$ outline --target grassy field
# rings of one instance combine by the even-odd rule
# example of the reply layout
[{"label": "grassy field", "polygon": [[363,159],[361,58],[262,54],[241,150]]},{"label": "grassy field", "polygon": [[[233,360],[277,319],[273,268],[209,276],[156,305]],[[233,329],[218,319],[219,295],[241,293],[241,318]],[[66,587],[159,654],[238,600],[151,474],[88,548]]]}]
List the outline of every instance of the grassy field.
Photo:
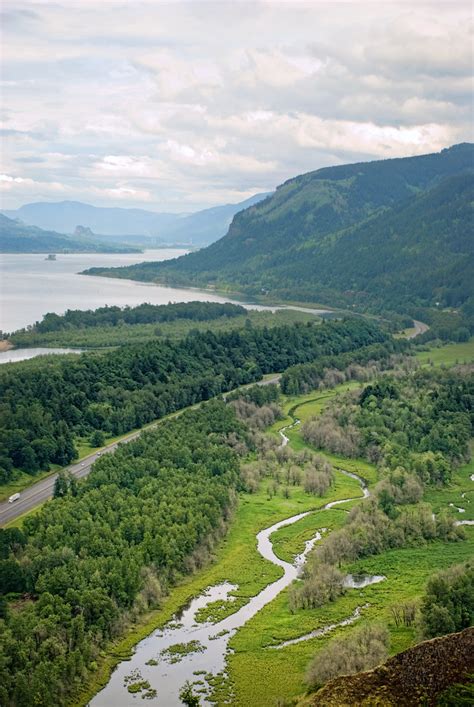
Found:
[{"label": "grassy field", "polygon": [[343,635],[348,637],[358,624],[336,629],[329,634],[280,649],[269,648],[285,640],[303,635],[311,631],[340,621],[352,615],[356,608],[369,604],[362,612],[361,621],[379,621],[387,623],[391,636],[391,654],[395,654],[417,641],[416,628],[396,627],[389,608],[406,600],[417,599],[423,592],[426,581],[434,571],[468,559],[474,553],[474,530],[467,527],[468,540],[454,544],[432,543],[420,548],[390,551],[354,564],[345,569],[357,573],[383,574],[388,578],[384,581],[361,590],[352,589],[339,599],[318,609],[298,611],[292,614],[288,608],[288,591],[283,592],[237,632],[229,644],[234,651],[228,658],[229,671],[236,696],[234,704],[238,706],[271,707],[281,698],[288,700],[304,692],[306,688],[304,677],[309,662],[332,638]]},{"label": "grassy field", "polygon": [[442,365],[449,366],[466,363],[474,363],[474,337],[467,342],[446,345],[438,348],[432,348],[426,351],[421,351],[416,354],[417,357],[423,365],[430,365],[431,363],[436,366]]}]

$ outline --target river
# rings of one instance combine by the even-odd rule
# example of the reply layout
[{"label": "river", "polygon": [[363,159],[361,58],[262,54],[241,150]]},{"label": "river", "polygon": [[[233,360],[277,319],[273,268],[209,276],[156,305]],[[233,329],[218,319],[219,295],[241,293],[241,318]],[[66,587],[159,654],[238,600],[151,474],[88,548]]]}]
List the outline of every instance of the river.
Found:
[{"label": "river", "polygon": [[[304,551],[298,555],[292,564],[283,560],[274,553],[271,537],[280,528],[295,523],[314,511],[307,511],[282,520],[259,532],[256,537],[257,549],[263,558],[282,568],[283,574],[279,579],[266,586],[246,604],[229,616],[214,624],[210,622],[196,623],[196,615],[198,610],[217,600],[233,600],[229,595],[236,587],[228,582],[210,587],[196,598],[161,629],[155,631],[136,645],[131,660],[119,663],[106,686],[90,701],[90,707],[131,707],[136,703],[137,693],[131,693],[130,688],[144,686],[137,692],[145,699],[150,699],[152,704],[164,707],[177,707],[182,704],[178,694],[185,681],[193,683],[200,692],[201,704],[210,705],[212,679],[225,672],[229,641],[235,632],[275,598],[300,575],[308,554],[326,531],[322,526],[305,545]],[[323,634],[358,620],[362,607],[358,607],[353,615],[340,622],[320,629]],[[370,494],[363,479],[353,473],[339,470],[344,474],[358,480],[363,495],[355,498],[365,498]],[[272,647],[278,650],[288,644],[307,640],[313,637],[312,633]],[[327,503],[321,510],[327,510],[353,499],[346,499]],[[294,425],[289,425],[280,431],[282,439],[281,446],[287,445],[285,430]],[[379,577],[365,579],[365,586],[386,578]],[[348,587],[352,578],[348,576]]]},{"label": "river", "polygon": [[[134,306],[146,302],[154,304],[166,304],[170,302],[188,302],[193,300],[244,304],[248,309],[275,310],[279,308],[236,301],[209,291],[168,287],[116,278],[86,276],[78,273],[93,266],[120,266],[143,262],[167,260],[182,255],[188,251],[181,249],[159,249],[130,254],[78,254],[58,255],[55,261],[45,260],[44,254],[0,254],[0,331],[11,332],[29,326],[40,320],[48,312],[63,313],[68,309],[94,309],[103,305]],[[31,349],[0,352],[0,364],[17,361],[47,353],[68,353],[72,350],[60,349]],[[301,307],[291,307],[315,314],[322,314],[326,311]]]},{"label": "river", "polygon": [[188,251],[181,249],[162,249],[130,254],[78,254],[58,255],[56,261],[46,261],[44,254],[0,254],[0,331],[9,332],[34,324],[48,312],[63,313],[68,309],[93,309],[104,305],[133,306],[146,302],[154,304],[166,304],[170,302],[186,302],[195,300],[221,302],[232,301],[227,298],[209,291],[159,286],[130,280],[80,275],[81,271],[94,266],[106,266],[115,267],[147,261],[160,261],[178,257]]}]

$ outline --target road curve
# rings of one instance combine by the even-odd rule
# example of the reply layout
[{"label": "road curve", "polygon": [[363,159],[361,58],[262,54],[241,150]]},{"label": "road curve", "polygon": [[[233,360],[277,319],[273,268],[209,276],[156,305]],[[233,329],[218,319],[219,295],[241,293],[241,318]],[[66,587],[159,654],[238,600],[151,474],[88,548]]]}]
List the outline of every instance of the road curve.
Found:
[{"label": "road curve", "polygon": [[[54,473],[22,491],[19,499],[12,503],[5,501],[0,504],[0,528],[15,519],[31,510],[53,496],[54,486],[58,474]],[[90,472],[94,463],[101,455],[112,452],[117,448],[118,444],[130,442],[141,434],[142,430],[138,430],[127,435],[117,442],[111,443],[97,452],[79,461],[64,468],[72,474],[77,479],[87,476]],[[279,382],[281,375],[277,374],[270,378],[257,382],[257,385],[267,385]],[[159,420],[144,429],[149,430],[161,423]],[[178,415],[183,411],[178,411],[172,415]]]},{"label": "road curve", "polygon": [[429,328],[429,326],[425,323],[417,320],[413,320],[414,328],[414,330],[409,334],[407,336],[408,339],[412,339],[426,332]]}]

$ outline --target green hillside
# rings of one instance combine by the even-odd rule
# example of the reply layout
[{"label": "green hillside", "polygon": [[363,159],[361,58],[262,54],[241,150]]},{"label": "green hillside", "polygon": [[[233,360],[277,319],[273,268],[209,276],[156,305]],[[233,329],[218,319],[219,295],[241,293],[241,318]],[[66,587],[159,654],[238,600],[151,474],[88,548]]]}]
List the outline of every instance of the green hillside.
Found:
[{"label": "green hillside", "polygon": [[105,252],[109,253],[140,252],[141,249],[119,244],[104,244],[90,239],[73,237],[52,231],[47,231],[37,227],[24,224],[20,221],[11,219],[0,213],[0,253],[40,253]]},{"label": "green hillside", "polygon": [[278,188],[274,195],[236,215],[226,236],[205,249],[162,264],[149,263],[111,270],[92,269],[90,273],[152,281],[231,287],[252,295],[320,302],[363,309],[407,311],[411,308],[436,306],[461,307],[472,295],[473,250],[471,242],[474,145],[465,143],[430,155],[324,168],[289,180]]}]

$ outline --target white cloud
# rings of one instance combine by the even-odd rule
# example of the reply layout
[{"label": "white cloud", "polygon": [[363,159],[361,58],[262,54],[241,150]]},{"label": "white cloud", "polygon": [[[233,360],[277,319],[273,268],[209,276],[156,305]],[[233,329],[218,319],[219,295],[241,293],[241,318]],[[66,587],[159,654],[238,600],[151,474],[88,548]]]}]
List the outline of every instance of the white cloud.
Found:
[{"label": "white cloud", "polygon": [[1,182],[5,205],[13,207],[27,200],[59,197],[142,205],[159,210],[186,210],[245,198],[255,191],[270,190],[287,178],[331,163],[433,152],[454,142],[471,139],[472,25],[470,2],[422,2],[277,2],[158,2],[124,3],[119,0],[55,2],[4,0],[5,21],[1,91],[4,105],[2,155],[6,176]]}]

